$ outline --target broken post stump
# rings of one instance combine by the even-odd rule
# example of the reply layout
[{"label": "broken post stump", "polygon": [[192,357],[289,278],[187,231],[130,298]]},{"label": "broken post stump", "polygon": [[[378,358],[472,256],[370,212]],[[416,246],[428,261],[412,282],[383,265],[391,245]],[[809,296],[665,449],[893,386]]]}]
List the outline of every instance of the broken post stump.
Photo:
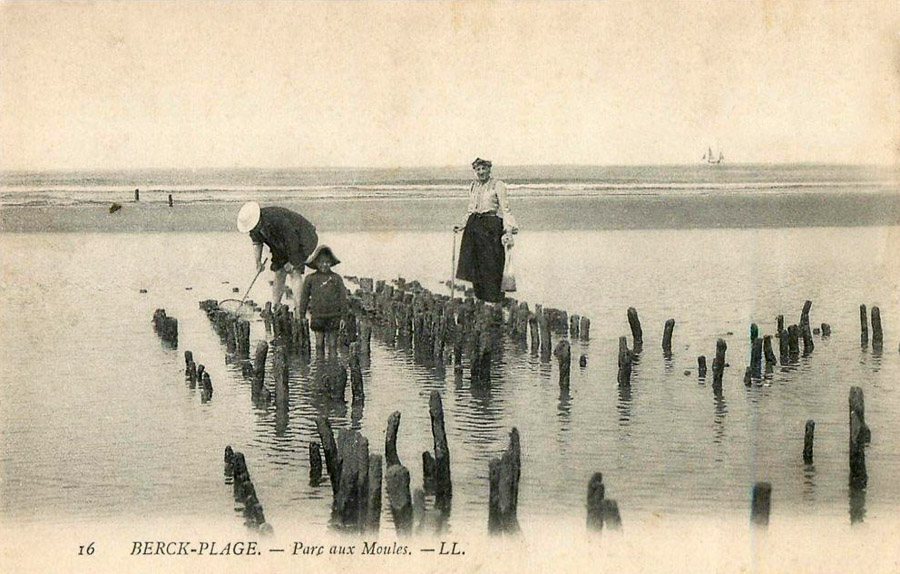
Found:
[{"label": "broken post stump", "polygon": [[589,318],[582,316],[580,319],[579,334],[580,340],[585,341],[590,340],[590,325],[591,323]]},{"label": "broken post stump", "polygon": [[706,356],[702,355],[698,357],[698,377],[705,379],[707,374],[707,361]]},{"label": "broken post stump", "polygon": [[865,459],[865,444],[870,440],[870,432],[864,421],[864,410],[862,388],[854,386],[850,389],[849,402],[849,481],[851,489],[861,489],[866,487],[867,481],[867,473]]},{"label": "broken post stump", "polygon": [[319,416],[316,420],[316,425],[324,453],[325,463],[326,469],[328,473],[332,488],[333,496],[337,495],[339,485],[341,461],[340,460],[337,446],[331,426],[327,418]]},{"label": "broken post stump", "polygon": [[807,464],[811,464],[813,461],[814,447],[814,440],[815,422],[811,419],[806,421],[804,435],[803,461]]},{"label": "broken post stump", "polygon": [[353,401],[364,401],[365,397],[362,374],[359,356],[359,343],[355,342],[350,344],[350,354],[349,363],[351,387]]},{"label": "broken post stump", "polygon": [[751,505],[751,521],[753,525],[763,527],[768,527],[771,504],[771,496],[772,488],[770,483],[766,482],[758,482],[753,486]]},{"label": "broken post stump", "polygon": [[772,335],[765,335],[763,338],[763,351],[767,370],[774,366],[777,362],[777,360],[773,350],[772,343]]},{"label": "broken post stump", "polygon": [[859,307],[860,322],[861,330],[861,337],[860,335],[861,346],[864,347],[868,345],[869,336],[868,325],[867,313],[867,309],[865,304],[861,304]]},{"label": "broken post stump", "polygon": [[552,341],[549,319],[546,313],[542,309],[537,311],[537,318],[540,336],[540,353],[542,362],[549,362],[552,352]]},{"label": "broken post stump", "polygon": [[380,530],[380,522],[382,502],[381,501],[382,479],[382,456],[371,453],[368,458],[368,483],[367,506],[365,517],[365,531],[376,533]]},{"label": "broken post stump", "polygon": [[450,454],[446,436],[442,403],[440,393],[436,390],[431,392],[429,403],[429,412],[431,421],[434,450],[434,477],[435,505],[443,511],[448,510],[452,496],[452,487],[450,467]]},{"label": "broken post stump", "polygon": [[803,352],[804,356],[810,354],[814,349],[814,343],[810,326],[809,314],[812,304],[808,299],[804,304],[801,314],[800,325],[799,325],[804,347]]},{"label": "broken post stump", "polygon": [[759,379],[762,373],[762,368],[763,340],[759,338],[753,338],[751,346],[751,360],[750,369],[752,378]]},{"label": "broken post stump", "polygon": [[410,477],[409,472],[404,466],[397,464],[388,467],[385,478],[385,484],[391,512],[398,536],[407,536],[412,533],[413,517],[413,511],[410,490]]},{"label": "broken post stump", "polygon": [[587,492],[587,527],[591,530],[601,530],[603,526],[603,503],[605,492],[605,487],[602,480],[602,473],[596,471],[589,481]]},{"label": "broken post stump", "polygon": [[722,339],[718,339],[716,346],[716,355],[712,365],[713,371],[713,389],[715,393],[720,394],[722,391],[722,382],[725,365],[725,359],[727,348],[726,342]]},{"label": "broken post stump", "polygon": [[790,325],[787,330],[788,334],[788,343],[790,362],[796,362],[800,355],[799,341],[800,333],[800,329],[798,325]]},{"label": "broken post stump", "polygon": [[665,356],[670,356],[672,352],[672,338],[673,332],[675,325],[675,320],[670,318],[665,323],[663,336],[662,343],[662,348]]},{"label": "broken post stump", "polygon": [[319,444],[315,442],[309,442],[308,449],[310,466],[309,473],[309,482],[310,486],[317,486],[321,483],[323,466],[322,465],[322,459]]},{"label": "broken post stump", "polygon": [[875,350],[881,350],[883,346],[883,339],[882,324],[880,314],[880,310],[878,306],[872,306],[871,309],[872,337],[872,345]]},{"label": "broken post stump", "polygon": [[510,435],[510,444],[501,457],[492,459],[489,464],[489,533],[494,534],[514,534],[520,530],[517,518],[517,509],[519,482],[521,470],[521,452],[518,429],[513,428]]},{"label": "broken post stump", "polygon": [[643,342],[642,335],[642,330],[637,310],[633,307],[627,309],[627,317],[631,329],[633,340],[633,350],[634,354],[641,354]]},{"label": "broken post stump", "polygon": [[388,467],[401,464],[398,457],[396,444],[401,415],[400,411],[395,411],[390,415],[388,419],[385,443],[385,462]]}]

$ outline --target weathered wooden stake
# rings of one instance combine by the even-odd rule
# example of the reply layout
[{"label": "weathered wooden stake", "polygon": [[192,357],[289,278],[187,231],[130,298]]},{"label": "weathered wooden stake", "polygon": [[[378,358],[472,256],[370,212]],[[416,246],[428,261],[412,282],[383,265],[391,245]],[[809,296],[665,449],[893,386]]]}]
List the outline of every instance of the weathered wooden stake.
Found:
[{"label": "weathered wooden stake", "polygon": [[643,342],[642,337],[642,330],[637,310],[633,307],[627,309],[627,317],[632,332],[633,340],[633,350],[634,354],[641,354]]},{"label": "weathered wooden stake", "polygon": [[319,416],[316,420],[317,431],[319,435],[324,453],[325,462],[332,488],[333,496],[337,496],[339,484],[341,468],[341,462],[331,426],[327,418]]},{"label": "weathered wooden stake", "polygon": [[510,435],[510,444],[500,459],[494,458],[489,462],[489,479],[490,483],[489,506],[489,533],[494,534],[502,533],[511,534],[516,533],[520,530],[517,518],[517,509],[519,482],[521,470],[521,453],[518,429],[513,428]]},{"label": "weathered wooden stake", "polygon": [[722,391],[722,382],[725,365],[725,357],[727,349],[727,343],[722,339],[718,339],[716,346],[716,356],[713,362],[712,368],[713,370],[713,390],[716,394],[720,394]]},{"label": "weathered wooden stake", "polygon": [[450,456],[444,424],[444,415],[440,393],[436,390],[431,392],[429,403],[429,411],[431,422],[435,456],[434,457],[435,473],[434,478],[435,486],[436,506],[442,510],[448,511],[452,497],[452,487],[450,467]]},{"label": "weathered wooden stake", "polygon": [[365,530],[376,534],[380,528],[382,478],[382,456],[375,454],[370,454],[368,460],[368,488],[366,518]]},{"label": "weathered wooden stake", "polygon": [[561,390],[567,390],[569,387],[570,379],[571,357],[571,349],[568,340],[564,339],[557,344],[554,354],[558,361],[559,369],[559,386]]},{"label": "weathered wooden stake", "polygon": [[800,332],[803,342],[803,354],[806,355],[810,354],[814,349],[814,342],[810,326],[809,313],[812,305],[812,301],[806,300],[801,313],[800,326]]},{"label": "weathered wooden stake", "polygon": [[777,360],[773,350],[772,343],[772,335],[765,335],[763,338],[763,349],[765,361],[766,366],[767,370],[772,367],[777,363]]},{"label": "weathered wooden stake", "polygon": [[310,486],[317,486],[321,483],[323,466],[322,465],[322,459],[319,444],[315,442],[310,442],[308,445],[308,450],[310,466],[309,473],[309,482]]},{"label": "weathered wooden stake", "polygon": [[859,309],[861,332],[860,340],[863,347],[868,345],[869,334],[868,329],[867,309],[865,304],[861,304]]},{"label": "weathered wooden stake", "polygon": [[867,486],[867,473],[865,459],[865,445],[870,438],[870,433],[864,421],[864,412],[862,388],[853,386],[850,391],[849,404],[849,482],[851,489],[861,489]]},{"label": "weathered wooden stake", "polygon": [[880,310],[878,306],[872,306],[871,311],[872,333],[872,345],[874,350],[881,350],[883,346],[883,339],[882,326],[880,314]]},{"label": "weathered wooden stake", "polygon": [[605,488],[602,478],[602,473],[596,471],[589,481],[587,492],[587,527],[591,530],[602,530],[603,524],[603,513],[602,505],[605,493]]},{"label": "weathered wooden stake", "polygon": [[168,197],[168,205],[169,207],[173,207],[173,198],[172,194],[169,194]]},{"label": "weathered wooden stake", "polygon": [[804,438],[803,459],[806,464],[810,464],[813,462],[814,446],[814,440],[815,422],[811,419],[806,422],[805,427]]},{"label": "weathered wooden stake", "polygon": [[388,468],[392,466],[401,464],[398,457],[396,444],[401,415],[400,411],[395,411],[390,415],[388,419],[385,443],[385,462]]},{"label": "weathered wooden stake", "polygon": [[675,320],[670,318],[665,323],[663,336],[662,343],[662,348],[665,356],[670,356],[672,352],[672,338],[673,332],[675,325]]},{"label": "weathered wooden stake", "polygon": [[386,489],[391,511],[398,536],[408,536],[412,533],[413,519],[413,511],[410,490],[410,477],[409,472],[403,465],[389,465],[385,477]]},{"label": "weathered wooden stake", "polygon": [[533,313],[529,317],[529,328],[531,335],[531,343],[530,347],[532,355],[537,355],[539,351],[540,341],[540,337],[537,314]]},{"label": "weathered wooden stake", "polygon": [[770,483],[766,482],[759,482],[754,485],[752,493],[751,510],[751,520],[752,524],[762,527],[768,527],[771,504],[771,496],[772,488]]},{"label": "weathered wooden stake", "polygon": [[590,327],[591,323],[589,318],[582,316],[580,320],[579,334],[581,341],[586,341],[590,339]]},{"label": "weathered wooden stake", "polygon": [[549,362],[552,352],[551,332],[548,318],[546,313],[542,310],[537,310],[537,318],[540,336],[540,344],[541,362]]},{"label": "weathered wooden stake", "polygon": [[800,329],[798,325],[790,325],[788,328],[788,342],[790,361],[795,362],[798,360],[800,353],[799,343]]},{"label": "weathered wooden stake", "polygon": [[707,374],[707,360],[705,356],[701,355],[702,356],[698,356],[698,378],[706,378]]},{"label": "weathered wooden stake", "polygon": [[751,350],[751,361],[750,368],[752,377],[758,379],[761,377],[762,369],[763,339],[757,338],[752,339]]}]

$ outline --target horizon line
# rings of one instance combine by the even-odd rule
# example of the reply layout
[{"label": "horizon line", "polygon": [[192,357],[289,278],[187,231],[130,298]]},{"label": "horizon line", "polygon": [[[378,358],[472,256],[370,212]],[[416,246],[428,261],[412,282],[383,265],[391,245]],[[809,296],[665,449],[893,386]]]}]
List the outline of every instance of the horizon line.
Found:
[{"label": "horizon line", "polygon": [[[429,165],[332,166],[321,165],[272,167],[250,166],[204,166],[188,167],[184,166],[174,167],[151,166],[139,167],[75,167],[55,168],[51,167],[33,168],[0,168],[0,173],[6,174],[21,173],[80,172],[99,172],[173,170],[195,171],[218,170],[248,171],[257,170],[333,170],[350,171],[357,170],[438,169],[459,169],[468,167],[467,163],[461,164]],[[630,167],[671,167],[706,166],[713,168],[735,166],[821,166],[846,167],[900,167],[900,162],[863,162],[857,163],[847,162],[811,161],[781,162],[730,162],[719,164],[708,164],[702,161],[688,163],[596,163],[523,163],[499,164],[503,169],[516,168],[532,168],[593,167],[607,168]]]}]

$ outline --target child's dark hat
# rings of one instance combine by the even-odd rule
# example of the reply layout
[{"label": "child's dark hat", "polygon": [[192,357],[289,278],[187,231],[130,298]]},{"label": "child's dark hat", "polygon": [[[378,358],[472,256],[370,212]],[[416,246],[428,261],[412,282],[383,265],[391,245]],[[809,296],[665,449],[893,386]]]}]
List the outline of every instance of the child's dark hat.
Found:
[{"label": "child's dark hat", "polygon": [[321,256],[326,256],[330,258],[332,262],[332,266],[338,265],[340,261],[334,254],[330,247],[321,243],[313,252],[306,261],[305,264],[309,267],[315,269],[315,261]]}]

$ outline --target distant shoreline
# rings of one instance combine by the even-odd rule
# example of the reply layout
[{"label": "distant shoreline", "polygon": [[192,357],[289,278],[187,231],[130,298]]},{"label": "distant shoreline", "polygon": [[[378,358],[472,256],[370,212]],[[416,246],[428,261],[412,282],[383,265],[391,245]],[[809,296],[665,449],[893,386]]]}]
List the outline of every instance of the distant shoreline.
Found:
[{"label": "distant shoreline", "polygon": [[[583,230],[757,228],[801,227],[900,226],[900,194],[855,192],[851,193],[825,193],[782,194],[773,196],[729,195],[675,196],[534,197],[512,199],[512,207],[522,231]],[[168,207],[165,203],[121,202],[122,209],[111,215],[106,205],[86,205],[63,207],[5,207],[0,210],[0,233],[69,232],[137,233],[142,232],[233,232],[239,203],[233,202],[187,203]],[[463,218],[466,199],[409,199],[329,199],[283,201],[278,204],[302,213],[324,232],[406,231],[444,231]]]}]

